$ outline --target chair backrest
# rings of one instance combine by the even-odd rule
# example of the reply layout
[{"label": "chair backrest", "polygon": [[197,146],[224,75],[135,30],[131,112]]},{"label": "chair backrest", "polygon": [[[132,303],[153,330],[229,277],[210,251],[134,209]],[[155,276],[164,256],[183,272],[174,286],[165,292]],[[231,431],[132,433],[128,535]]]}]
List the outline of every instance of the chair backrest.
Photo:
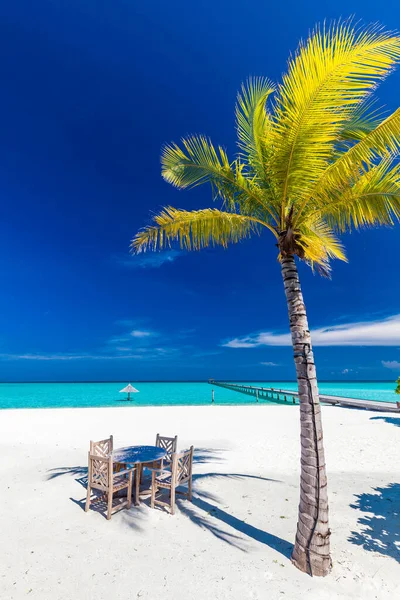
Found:
[{"label": "chair backrest", "polygon": [[113,436],[110,434],[110,438],[102,440],[95,442],[90,440],[90,454],[104,457],[108,457],[113,450]]},{"label": "chair backrest", "polygon": [[174,480],[176,485],[182,484],[191,479],[192,475],[192,468],[194,447],[192,445],[189,450],[179,453],[174,453],[172,456],[172,476]]},{"label": "chair backrest", "polygon": [[157,432],[156,441],[156,446],[162,448],[167,451],[166,458],[167,462],[172,460],[172,454],[177,451],[178,437],[177,435],[173,437],[160,436]]},{"label": "chair backrest", "polygon": [[89,462],[88,475],[88,482],[90,486],[99,489],[108,489],[112,486],[113,474],[113,465],[112,456],[105,457],[98,455],[94,455],[89,452],[88,457]]}]

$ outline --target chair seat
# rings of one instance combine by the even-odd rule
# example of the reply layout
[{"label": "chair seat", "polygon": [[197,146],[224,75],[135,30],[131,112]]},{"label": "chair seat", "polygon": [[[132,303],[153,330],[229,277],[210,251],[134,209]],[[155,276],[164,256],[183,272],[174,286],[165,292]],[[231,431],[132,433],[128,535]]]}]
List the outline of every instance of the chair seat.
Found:
[{"label": "chair seat", "polygon": [[158,486],[171,486],[172,480],[172,473],[162,473],[156,477],[156,482]]},{"label": "chair seat", "polygon": [[129,483],[128,479],[123,476],[115,476],[113,479],[113,487],[114,491],[120,490],[128,487]]}]

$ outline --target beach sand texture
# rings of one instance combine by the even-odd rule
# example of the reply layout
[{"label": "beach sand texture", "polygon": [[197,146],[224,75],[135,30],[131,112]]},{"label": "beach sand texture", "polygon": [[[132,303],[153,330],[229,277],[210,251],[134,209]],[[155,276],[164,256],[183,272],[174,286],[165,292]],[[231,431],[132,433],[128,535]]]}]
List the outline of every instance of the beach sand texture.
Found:
[{"label": "beach sand texture", "polygon": [[[193,407],[65,409],[0,411],[1,474],[0,481],[0,599],[13,600],[25,598],[49,600],[111,599],[220,600],[266,599],[270,600],[383,599],[400,598],[400,468],[399,464],[400,416],[323,406],[323,416],[329,488],[334,570],[326,579],[312,578],[297,571],[288,560],[296,529],[299,479],[299,407],[271,406]],[[165,435],[179,434],[179,449],[195,444],[194,503],[179,499],[176,516],[150,508],[147,499],[137,508],[114,514],[110,522],[94,511],[85,514],[82,507],[89,440],[114,435],[114,447],[154,442],[157,431]]]}]

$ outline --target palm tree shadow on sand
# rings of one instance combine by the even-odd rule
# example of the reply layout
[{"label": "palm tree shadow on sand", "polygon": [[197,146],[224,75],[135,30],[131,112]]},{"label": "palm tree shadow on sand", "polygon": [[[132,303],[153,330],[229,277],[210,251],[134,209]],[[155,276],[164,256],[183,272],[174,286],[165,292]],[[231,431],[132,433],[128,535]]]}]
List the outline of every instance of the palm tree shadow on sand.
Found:
[{"label": "palm tree shadow on sand", "polygon": [[[207,472],[193,475],[193,494],[192,503],[177,497],[177,508],[195,524],[201,528],[208,531],[221,540],[245,552],[249,550],[247,537],[268,546],[285,556],[289,558],[293,549],[293,544],[284,539],[262,530],[228,513],[217,505],[222,500],[208,491],[201,489],[197,484],[203,481],[216,479],[244,481],[248,479],[255,479],[270,483],[282,483],[278,480],[244,473],[233,473]],[[47,480],[50,481],[64,475],[75,476],[75,481],[85,488],[87,487],[87,466],[65,467],[52,468],[48,471]],[[197,448],[195,452],[194,459],[194,471],[197,464],[218,463],[223,462],[223,449]],[[141,499],[142,507],[134,507],[129,511],[122,511],[123,517],[129,526],[137,530],[141,528],[138,522],[144,518],[146,508],[142,505],[150,503],[149,498]],[[85,499],[69,499],[84,510]],[[93,510],[100,512],[104,511],[104,505],[100,502],[93,505]],[[234,530],[232,533],[225,526]]]},{"label": "palm tree shadow on sand", "polygon": [[373,417],[369,420],[381,420],[386,422],[387,423],[400,427],[400,417],[395,418],[397,417],[381,416],[377,416]]},{"label": "palm tree shadow on sand", "polygon": [[[293,544],[284,539],[262,530],[234,516],[222,509],[214,503],[220,503],[221,499],[207,490],[200,489],[198,485],[201,481],[218,479],[244,481],[248,479],[255,479],[271,483],[282,483],[278,480],[244,473],[207,472],[193,475],[193,492],[192,503],[177,496],[176,504],[182,514],[186,516],[195,524],[201,528],[208,531],[221,540],[244,552],[248,551],[248,542],[247,537],[270,547],[289,559],[293,549]],[[221,454],[224,450],[218,449],[199,448],[195,450],[194,461],[194,471],[196,465],[212,462],[222,462]],[[234,533],[227,530],[224,525],[234,530]],[[150,500],[145,500],[148,505]],[[126,515],[127,520],[131,517]]]},{"label": "palm tree shadow on sand", "polygon": [[[216,537],[221,540],[228,543],[245,552],[248,545],[244,536],[266,545],[280,553],[289,559],[293,549],[293,544],[279,537],[258,528],[236,517],[212,503],[208,501],[207,494],[198,492],[194,486],[194,491],[192,502],[183,502],[178,498],[177,503],[182,513],[186,515],[191,521],[200,527],[210,532]],[[220,525],[227,525],[238,533],[232,534]],[[247,477],[245,474],[233,474],[233,477],[243,479]],[[232,478],[232,474],[218,474],[219,477],[223,477]]]},{"label": "palm tree shadow on sand", "polygon": [[374,493],[364,493],[356,496],[356,503],[349,506],[365,513],[371,513],[364,515],[357,520],[360,527],[360,531],[353,531],[349,537],[349,541],[354,544],[362,546],[365,550],[379,553],[386,556],[389,556],[400,562],[400,483],[391,483],[385,487],[380,487],[374,488]]}]

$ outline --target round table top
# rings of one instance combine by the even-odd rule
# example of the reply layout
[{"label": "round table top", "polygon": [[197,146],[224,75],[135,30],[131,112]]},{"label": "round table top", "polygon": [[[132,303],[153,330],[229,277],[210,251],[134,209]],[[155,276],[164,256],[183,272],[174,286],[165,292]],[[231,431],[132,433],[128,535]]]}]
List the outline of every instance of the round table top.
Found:
[{"label": "round table top", "polygon": [[112,453],[113,461],[127,464],[144,463],[156,461],[163,459],[167,453],[165,450],[156,446],[131,446],[115,449]]}]

